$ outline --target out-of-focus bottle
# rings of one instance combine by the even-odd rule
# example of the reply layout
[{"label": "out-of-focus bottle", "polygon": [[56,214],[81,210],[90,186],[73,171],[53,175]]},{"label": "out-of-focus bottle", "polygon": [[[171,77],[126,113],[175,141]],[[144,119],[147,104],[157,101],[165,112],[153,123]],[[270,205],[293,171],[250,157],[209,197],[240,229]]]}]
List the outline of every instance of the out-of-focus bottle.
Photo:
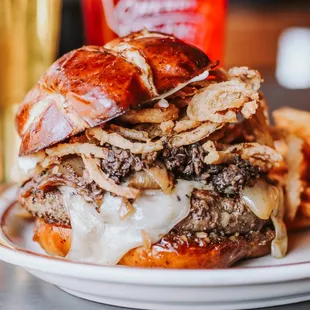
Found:
[{"label": "out-of-focus bottle", "polygon": [[14,117],[18,104],[23,98],[29,89],[36,83],[40,76],[51,64],[55,58],[58,45],[58,39],[60,22],[61,4],[61,0],[0,0],[0,136],[0,182],[5,180],[7,181],[11,179],[11,171],[16,160],[18,149],[18,139],[15,129]]},{"label": "out-of-focus bottle", "polygon": [[200,48],[207,53],[212,60],[222,60],[223,56],[224,31],[225,25],[227,0],[82,0],[87,43],[97,45],[101,45],[118,36],[124,36],[134,31],[137,31],[145,27],[150,30],[173,34],[177,37]]}]

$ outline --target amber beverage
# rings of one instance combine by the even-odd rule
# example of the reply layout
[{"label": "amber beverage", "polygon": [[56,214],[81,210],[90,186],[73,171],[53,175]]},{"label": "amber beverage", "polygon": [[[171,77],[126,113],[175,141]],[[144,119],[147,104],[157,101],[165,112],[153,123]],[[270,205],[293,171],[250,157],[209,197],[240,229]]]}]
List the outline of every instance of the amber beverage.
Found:
[{"label": "amber beverage", "polygon": [[27,92],[36,82],[40,76],[51,64],[54,60],[56,56],[60,19],[61,0],[0,0],[0,182],[10,180],[12,175],[11,171],[14,165],[18,150],[18,139],[15,128],[14,115],[18,104],[24,97]]},{"label": "amber beverage", "polygon": [[119,0],[81,0],[83,5],[83,10],[85,22],[85,31],[86,39],[88,44],[101,45],[118,36],[124,36],[134,31],[137,31],[145,27],[149,30],[164,32],[169,34],[173,34],[177,37],[200,48],[207,53],[212,60],[222,60],[223,56],[224,31],[225,25],[227,0]]}]

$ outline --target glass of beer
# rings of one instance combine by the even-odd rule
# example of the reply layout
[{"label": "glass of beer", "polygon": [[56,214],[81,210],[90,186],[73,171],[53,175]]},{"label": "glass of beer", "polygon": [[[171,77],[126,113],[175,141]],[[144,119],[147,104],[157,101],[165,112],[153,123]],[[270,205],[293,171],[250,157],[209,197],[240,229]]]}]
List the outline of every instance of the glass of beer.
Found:
[{"label": "glass of beer", "polygon": [[19,140],[16,133],[14,117],[18,104],[37,81],[42,73],[47,69],[55,59],[58,46],[61,6],[61,0],[0,0],[0,100],[0,181],[7,181],[11,179],[11,172],[17,157]]},{"label": "glass of beer", "polygon": [[195,45],[207,53],[211,60],[223,60],[223,54],[224,33],[226,16],[227,0],[124,0],[82,0],[85,28],[86,39],[88,44],[101,45],[118,36],[123,36],[127,35],[131,32],[140,30],[145,27],[150,31],[157,31],[172,34],[188,43]]}]

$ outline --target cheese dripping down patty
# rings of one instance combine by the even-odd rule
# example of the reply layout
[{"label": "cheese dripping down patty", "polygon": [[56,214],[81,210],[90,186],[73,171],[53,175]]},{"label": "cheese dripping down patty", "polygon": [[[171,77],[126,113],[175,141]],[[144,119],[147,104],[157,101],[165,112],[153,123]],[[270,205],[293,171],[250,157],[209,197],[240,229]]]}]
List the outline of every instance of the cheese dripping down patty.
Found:
[{"label": "cheese dripping down patty", "polygon": [[[178,180],[174,190],[170,195],[165,194],[160,190],[147,190],[133,202],[134,211],[124,219],[120,219],[119,212],[122,202],[122,198],[113,196],[107,192],[98,214],[95,205],[87,202],[72,188],[65,186],[59,187],[70,215],[72,230],[72,239],[71,248],[67,256],[69,260],[109,265],[115,265],[131,249],[145,245],[145,234],[153,245],[158,241],[189,214],[191,193],[194,188],[202,188],[201,183],[190,181]],[[262,180],[257,180],[253,187],[245,187],[244,200],[254,214],[263,219],[271,218],[275,228],[276,236],[272,243],[272,255],[276,257],[283,257],[287,249],[287,238],[286,231],[283,221],[283,200],[282,189],[269,184]]]},{"label": "cheese dripping down patty", "polygon": [[86,202],[74,189],[66,186],[60,186],[59,189],[63,196],[64,202],[70,216],[72,231],[72,239],[71,248],[67,256],[69,260],[101,264],[106,265],[115,265],[129,250],[144,245],[145,234],[149,238],[152,244],[158,241],[189,214],[191,193],[194,188],[201,187],[200,183],[182,180],[178,180],[173,192],[169,195],[164,194],[161,190],[147,190],[133,202],[134,212],[122,220],[119,215],[119,210],[122,203],[122,198],[113,196],[107,192],[98,214],[94,204]]},{"label": "cheese dripping down patty", "polygon": [[[128,220],[131,224],[131,229],[127,226],[127,233],[124,226],[129,223],[125,220],[116,222],[113,220],[118,219],[118,212],[121,202],[121,198],[110,196],[108,193],[104,202],[101,207],[101,212],[98,216],[95,205],[90,203],[86,203],[83,198],[76,193],[74,189],[64,186],[60,188],[62,192],[73,224],[79,221],[80,227],[72,228],[73,234],[73,240],[79,240],[80,237],[74,237],[84,235],[83,240],[86,240],[84,247],[91,243],[88,236],[96,234],[90,232],[92,223],[99,223],[101,228],[110,227],[108,233],[102,234],[102,230],[98,228],[97,234],[101,233],[104,237],[102,242],[107,242],[107,236],[112,232],[111,241],[116,240],[115,236],[118,232],[126,237],[126,241],[119,245],[120,253],[126,254],[126,245],[129,250],[135,247],[144,245],[141,234],[141,229],[144,230],[151,236],[152,243],[157,242],[163,236],[171,230],[174,226],[188,215],[190,207],[190,201],[188,198],[185,206],[179,203],[176,193],[181,185],[183,189],[187,183],[188,189],[184,192],[190,197],[192,189],[203,186],[197,182],[192,182],[179,180],[173,195],[171,196],[166,195],[159,190],[155,191],[147,191],[133,204],[136,211]],[[243,191],[242,199],[251,211],[258,217],[262,219],[271,219],[276,232],[276,236],[272,243],[272,255],[276,257],[284,257],[287,250],[287,233],[283,220],[284,212],[283,193],[280,186],[276,187],[258,178],[252,187],[246,186]],[[47,155],[42,151],[35,154],[19,158],[19,165],[25,174],[35,168]],[[72,260],[78,260],[101,263],[99,250],[96,256],[83,258],[82,250],[79,254],[71,254],[76,252],[75,248],[82,247],[81,242],[77,241],[73,243],[72,251],[69,253]],[[156,233],[152,222],[155,218],[159,220],[166,216],[165,221],[162,222],[161,233]],[[145,225],[138,226],[133,235],[132,230],[138,215],[143,217],[140,222],[145,222]],[[146,210],[150,206],[151,212],[142,212],[138,210]],[[171,210],[171,218],[169,219],[166,210]],[[176,217],[177,209],[182,216]],[[117,255],[116,252],[114,257],[121,258],[122,254]],[[113,211],[109,206],[114,204]],[[110,261],[108,256],[105,261]],[[108,219],[104,220],[106,214]],[[112,220],[111,225],[107,224]]]},{"label": "cheese dripping down patty", "polygon": [[42,162],[45,158],[46,156],[45,151],[40,151],[38,152],[30,155],[24,156],[19,156],[18,159],[18,166],[21,172],[26,175],[27,174],[32,170],[36,168],[38,164]]}]

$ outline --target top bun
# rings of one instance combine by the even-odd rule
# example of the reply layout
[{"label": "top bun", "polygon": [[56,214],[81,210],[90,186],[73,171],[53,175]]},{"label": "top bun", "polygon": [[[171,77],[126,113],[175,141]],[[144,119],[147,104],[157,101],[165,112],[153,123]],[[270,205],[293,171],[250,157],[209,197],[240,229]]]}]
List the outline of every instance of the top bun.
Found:
[{"label": "top bun", "polygon": [[19,156],[33,153],[55,144],[88,128],[99,125],[124,113],[132,107],[136,107],[165,93],[182,83],[189,81],[203,72],[215,66],[202,51],[173,37],[159,33],[144,30],[112,41],[103,47],[99,46],[85,46],[64,55],[51,66],[25,98],[19,107],[16,118],[17,130],[22,139]]}]

